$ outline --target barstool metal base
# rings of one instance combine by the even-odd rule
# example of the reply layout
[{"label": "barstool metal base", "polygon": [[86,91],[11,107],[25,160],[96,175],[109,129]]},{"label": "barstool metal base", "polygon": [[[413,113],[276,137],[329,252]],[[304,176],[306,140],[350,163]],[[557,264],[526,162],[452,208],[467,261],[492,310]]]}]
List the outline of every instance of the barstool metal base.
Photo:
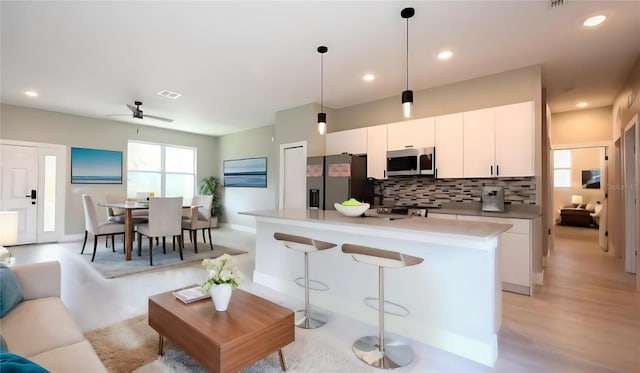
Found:
[{"label": "barstool metal base", "polygon": [[384,355],[380,352],[379,345],[379,336],[367,336],[361,338],[354,342],[352,348],[355,355],[363,362],[370,366],[381,369],[393,369],[407,366],[412,362],[413,356],[413,351],[408,345],[402,342],[388,338],[384,338]]},{"label": "barstool metal base", "polygon": [[299,310],[295,312],[295,326],[304,329],[314,329],[323,326],[329,320],[326,316],[322,314],[312,313],[314,314],[308,313],[304,310]]}]

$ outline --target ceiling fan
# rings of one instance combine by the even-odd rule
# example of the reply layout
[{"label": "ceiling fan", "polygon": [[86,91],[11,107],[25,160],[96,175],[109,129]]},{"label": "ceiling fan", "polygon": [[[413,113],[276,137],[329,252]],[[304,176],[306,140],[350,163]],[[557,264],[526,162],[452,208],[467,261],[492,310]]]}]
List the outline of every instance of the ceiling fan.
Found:
[{"label": "ceiling fan", "polygon": [[[133,118],[143,119],[148,118],[168,122],[170,123],[173,122],[173,119],[158,116],[143,114],[143,110],[139,107],[143,104],[141,101],[134,101],[135,106],[128,104],[125,105],[132,111]],[[129,114],[111,114],[110,116],[118,116],[127,115]]]}]

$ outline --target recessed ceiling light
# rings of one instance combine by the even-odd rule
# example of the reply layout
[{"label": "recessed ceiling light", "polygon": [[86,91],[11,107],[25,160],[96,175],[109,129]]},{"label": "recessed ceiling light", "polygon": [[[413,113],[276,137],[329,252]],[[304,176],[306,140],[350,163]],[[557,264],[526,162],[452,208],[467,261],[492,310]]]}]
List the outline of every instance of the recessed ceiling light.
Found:
[{"label": "recessed ceiling light", "polygon": [[367,82],[371,82],[371,81],[375,80],[375,75],[368,73],[370,74],[365,74],[362,78],[363,80]]},{"label": "recessed ceiling light", "polygon": [[576,104],[576,107],[580,108],[584,108],[588,106],[589,104],[586,102],[580,102]]},{"label": "recessed ceiling light", "polygon": [[24,92],[24,94],[30,97],[37,97],[38,95],[38,93],[34,91],[32,91],[28,90]]},{"label": "recessed ceiling light", "polygon": [[587,18],[583,23],[583,26],[588,27],[593,27],[598,25],[602,23],[606,20],[606,16],[602,15],[598,15]]},{"label": "recessed ceiling light", "polygon": [[175,99],[179,98],[182,95],[179,93],[167,90],[162,90],[157,94],[165,97]]},{"label": "recessed ceiling light", "polygon": [[440,52],[439,52],[437,56],[438,59],[441,60],[447,60],[451,58],[453,56],[453,52],[450,50],[444,50]]}]

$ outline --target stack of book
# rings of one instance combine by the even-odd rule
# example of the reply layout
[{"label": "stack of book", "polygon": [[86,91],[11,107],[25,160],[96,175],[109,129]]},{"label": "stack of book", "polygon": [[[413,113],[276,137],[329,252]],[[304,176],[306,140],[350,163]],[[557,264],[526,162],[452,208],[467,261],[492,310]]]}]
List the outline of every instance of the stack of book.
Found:
[{"label": "stack of book", "polygon": [[210,294],[206,294],[202,293],[200,286],[198,285],[183,289],[173,292],[174,296],[181,301],[186,304],[204,299],[210,298]]}]

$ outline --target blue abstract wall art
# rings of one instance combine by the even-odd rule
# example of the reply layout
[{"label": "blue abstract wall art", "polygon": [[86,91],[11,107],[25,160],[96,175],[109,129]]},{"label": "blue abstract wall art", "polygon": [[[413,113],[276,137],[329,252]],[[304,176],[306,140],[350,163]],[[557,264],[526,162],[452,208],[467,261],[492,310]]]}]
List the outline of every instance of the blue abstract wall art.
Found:
[{"label": "blue abstract wall art", "polygon": [[123,152],[117,151],[71,147],[71,184],[122,184]]},{"label": "blue abstract wall art", "polygon": [[231,160],[224,160],[223,164],[224,182],[224,187],[244,187],[267,188],[267,157],[260,157],[258,158],[251,158]]}]

